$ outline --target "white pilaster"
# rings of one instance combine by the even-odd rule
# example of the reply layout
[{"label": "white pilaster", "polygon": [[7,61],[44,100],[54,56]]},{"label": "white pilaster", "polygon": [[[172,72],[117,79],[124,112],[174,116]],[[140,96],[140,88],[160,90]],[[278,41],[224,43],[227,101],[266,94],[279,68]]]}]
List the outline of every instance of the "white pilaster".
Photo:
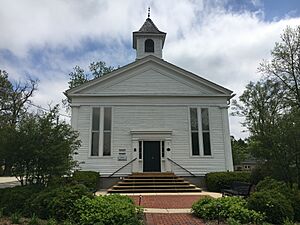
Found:
[{"label": "white pilaster", "polygon": [[169,158],[171,159],[172,154],[172,150],[171,139],[167,138],[165,142],[165,160],[166,158],[165,163],[165,168],[166,172],[171,172],[172,168],[171,170],[171,164],[170,160],[167,159]]},{"label": "white pilaster", "polygon": [[225,164],[226,170],[231,171],[233,171],[233,163],[231,145],[230,136],[229,125],[228,112],[227,107],[222,107],[221,109],[222,113],[223,129],[224,129],[223,134],[224,142],[225,160]]},{"label": "white pilaster", "polygon": [[139,172],[139,144],[138,140],[132,140],[132,159],[136,158],[136,159],[132,164],[132,172]]},{"label": "white pilaster", "polygon": [[78,124],[79,110],[79,106],[72,106],[71,117],[71,125],[74,130],[78,130]]}]

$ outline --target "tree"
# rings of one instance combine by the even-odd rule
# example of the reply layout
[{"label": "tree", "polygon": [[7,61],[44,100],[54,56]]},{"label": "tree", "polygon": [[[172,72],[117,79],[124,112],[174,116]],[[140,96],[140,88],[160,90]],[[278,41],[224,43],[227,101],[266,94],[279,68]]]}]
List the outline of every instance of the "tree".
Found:
[{"label": "tree", "polygon": [[[255,157],[268,164],[267,168],[271,170],[274,177],[291,184],[300,174],[295,174],[295,166],[297,162],[297,153],[300,150],[293,144],[295,143],[294,139],[297,135],[296,130],[293,126],[290,126],[295,118],[296,114],[287,107],[285,100],[282,96],[286,93],[282,92],[283,87],[278,83],[276,83],[272,80],[262,80],[255,83],[251,82],[246,87],[246,89],[239,98],[242,104],[234,103],[237,111],[236,114],[245,116],[245,121],[243,125],[250,131],[249,144],[249,152]],[[293,125],[299,128],[298,124]],[[287,121],[289,121],[289,126],[287,126]]]},{"label": "tree", "polygon": [[288,27],[283,31],[280,42],[276,42],[274,48],[271,52],[272,59],[268,61],[264,61],[260,64],[259,71],[266,79],[255,85],[249,84],[240,99],[244,104],[245,109],[238,108],[243,111],[246,119],[245,123],[251,134],[250,138],[252,149],[252,153],[264,160],[273,171],[273,175],[290,183],[297,181],[300,189],[300,148],[299,144],[300,136],[299,132],[300,128],[299,118],[300,102],[300,25],[295,28]]},{"label": "tree", "polygon": [[283,94],[281,85],[270,80],[261,80],[255,83],[251,82],[247,85],[245,90],[239,99],[242,104],[240,104],[234,99],[233,104],[234,115],[242,116],[245,118],[245,122],[243,124],[250,132],[251,136],[262,136],[262,138],[269,133],[271,127],[276,121],[280,115],[284,110],[284,104],[282,100]]},{"label": "tree", "polygon": [[73,69],[74,71],[69,74],[70,78],[69,83],[68,81],[69,87],[69,88],[73,88],[78,86],[92,79],[95,79],[103,76],[115,70],[115,68],[111,66],[107,66],[105,62],[101,61],[97,61],[99,62],[94,62],[90,63],[89,70],[91,70],[87,73],[80,67],[79,66],[75,66]]},{"label": "tree", "polygon": [[78,86],[88,81],[88,76],[85,74],[83,69],[78,66],[76,66],[72,69],[75,70],[69,74],[70,78],[69,83],[68,81],[69,87],[69,88],[73,88]]},{"label": "tree", "polygon": [[22,185],[33,184],[33,183],[37,184],[46,185],[47,183],[52,177],[65,175],[69,173],[76,163],[72,158],[74,151],[77,150],[80,145],[77,132],[72,130],[71,126],[63,122],[59,122],[58,105],[49,112],[41,115],[37,114],[26,114],[21,120],[17,130],[17,138],[13,147],[12,156],[13,168],[12,172],[14,176],[16,176]]},{"label": "tree", "polygon": [[273,157],[276,157],[277,161],[281,162],[285,168],[282,170],[287,172],[286,176],[290,178],[295,178],[295,180],[291,180],[291,182],[298,182],[298,187],[300,190],[300,110],[294,109],[281,117],[277,124],[277,129],[275,129],[274,137],[274,141],[280,151],[273,153]]},{"label": "tree", "polygon": [[290,27],[286,28],[281,36],[281,42],[276,42],[274,48],[271,52],[272,57],[271,61],[265,61],[260,64],[259,71],[270,79],[275,83],[281,84],[283,88],[282,89],[286,103],[292,107],[297,106],[300,110],[300,26],[298,26],[294,29]]},{"label": "tree", "polygon": [[10,146],[13,146],[14,144],[15,131],[21,117],[26,114],[27,108],[25,104],[30,102],[30,99],[37,87],[37,81],[29,78],[24,82],[16,82],[12,83],[8,78],[8,74],[6,71],[0,70],[0,134],[0,166],[4,165],[4,175],[10,175],[11,167]]},{"label": "tree", "polygon": [[233,163],[234,165],[238,165],[249,157],[249,154],[248,145],[246,141],[241,139],[241,138],[237,140],[233,137],[231,137],[232,152],[233,158]]},{"label": "tree", "polygon": [[115,71],[115,68],[111,66],[107,66],[105,62],[101,61],[97,61],[99,62],[92,62],[89,67],[90,71],[91,71],[92,75],[94,78],[98,78],[113,71],[114,69]]},{"label": "tree", "polygon": [[[115,68],[111,66],[107,66],[105,62],[101,61],[97,61],[99,62],[94,62],[90,63],[89,70],[90,70],[87,74],[80,66],[76,65],[73,69],[73,71],[69,74],[69,78],[70,78],[68,82],[69,86],[69,88],[74,88],[83,84],[89,81],[89,80],[98,78],[103,76],[115,70]],[[67,96],[67,98],[62,100],[62,102],[67,111],[69,108],[70,100]]]}]

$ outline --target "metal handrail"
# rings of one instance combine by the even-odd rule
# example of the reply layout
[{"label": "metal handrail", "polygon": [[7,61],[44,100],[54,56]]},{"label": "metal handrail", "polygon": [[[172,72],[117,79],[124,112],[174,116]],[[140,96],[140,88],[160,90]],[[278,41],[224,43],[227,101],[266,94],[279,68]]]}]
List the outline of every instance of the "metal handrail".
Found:
[{"label": "metal handrail", "polygon": [[113,173],[107,177],[111,177],[125,167],[130,164],[138,158],[135,158],[133,159],[129,162],[118,169]]},{"label": "metal handrail", "polygon": [[191,172],[187,169],[182,166],[173,160],[169,158],[166,158],[173,163],[178,166],[182,169],[186,171],[190,174],[195,177],[196,175]]}]

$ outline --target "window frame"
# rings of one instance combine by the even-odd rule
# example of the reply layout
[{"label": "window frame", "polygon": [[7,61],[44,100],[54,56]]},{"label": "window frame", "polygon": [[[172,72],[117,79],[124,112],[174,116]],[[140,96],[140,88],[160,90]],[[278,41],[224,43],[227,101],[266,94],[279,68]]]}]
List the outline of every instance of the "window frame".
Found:
[{"label": "window frame", "polygon": [[[210,107],[196,106],[189,106],[188,109],[188,114],[189,130],[189,134],[190,152],[190,157],[195,158],[193,157],[197,158],[201,157],[202,158],[211,158],[215,157],[213,155],[212,141],[211,136],[211,116]],[[198,129],[199,147],[199,155],[193,155],[192,142],[192,136],[191,123],[190,110],[191,108],[195,108],[197,109],[198,125]],[[208,130],[210,142],[210,148],[211,154],[209,155],[204,155],[204,146],[203,139],[202,120],[201,109],[206,109],[204,108],[208,109],[208,118],[209,130]]]},{"label": "window frame", "polygon": [[[89,140],[89,144],[88,149],[89,147],[88,155],[89,153],[88,158],[112,158],[112,153],[113,145],[112,147],[113,131],[113,110],[114,110],[112,106],[91,106],[90,109],[90,123],[89,136],[90,134]],[[92,132],[93,132],[92,128],[93,124],[92,125],[93,115],[93,109],[95,108],[100,108],[100,117],[99,121],[100,125],[99,126],[99,142],[98,144],[99,148],[98,152],[98,156],[93,156],[92,153]],[[110,132],[111,136],[110,141],[110,155],[103,155],[104,146],[104,108],[111,108],[111,128]]]},{"label": "window frame", "polygon": [[[91,120],[90,133],[90,145],[89,150],[90,148],[89,156],[92,157],[99,157],[100,155],[100,148],[99,143],[100,145],[100,141],[101,133],[100,135],[101,129],[101,107],[92,107],[91,112],[91,117],[90,122]],[[97,155],[92,155],[93,153],[93,134],[96,133],[98,134],[98,148]],[[94,124],[94,109],[99,109],[99,115],[98,122],[99,122],[98,126],[98,130],[94,130],[93,128]]]}]

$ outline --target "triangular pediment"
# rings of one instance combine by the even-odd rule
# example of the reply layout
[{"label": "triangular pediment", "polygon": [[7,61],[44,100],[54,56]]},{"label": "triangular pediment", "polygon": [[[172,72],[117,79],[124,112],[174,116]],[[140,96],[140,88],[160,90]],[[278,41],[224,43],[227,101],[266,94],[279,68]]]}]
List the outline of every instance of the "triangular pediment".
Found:
[{"label": "triangular pediment", "polygon": [[153,56],[149,56],[135,62],[102,77],[89,82],[73,89],[67,90],[67,95],[71,96],[80,95],[98,96],[121,95],[150,95],[157,96],[161,95],[180,96],[230,96],[232,92],[231,91],[184,70]]}]

